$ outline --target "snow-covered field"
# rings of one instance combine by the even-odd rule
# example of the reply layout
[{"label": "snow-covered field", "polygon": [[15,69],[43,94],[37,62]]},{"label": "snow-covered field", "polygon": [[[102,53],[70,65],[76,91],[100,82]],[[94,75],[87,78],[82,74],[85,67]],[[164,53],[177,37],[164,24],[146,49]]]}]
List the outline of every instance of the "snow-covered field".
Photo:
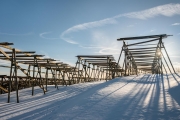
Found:
[{"label": "snow-covered field", "polygon": [[149,120],[166,119],[171,120],[180,119],[180,75],[163,75],[163,77],[160,75],[155,75],[145,74],[147,75],[131,76],[118,78],[106,82],[102,81],[87,83],[77,84],[69,86],[59,86],[59,90],[55,89],[54,86],[48,86],[48,92],[44,95],[41,89],[38,87],[35,88],[35,95],[31,97],[31,89],[25,89],[20,91],[20,103],[16,103],[15,91],[11,95],[11,103],[7,103],[7,94],[0,95],[0,119],[4,119],[25,120],[31,119],[36,120],[36,119],[51,120],[74,120],[72,119],[82,120],[86,119],[91,120],[119,120],[123,119],[138,120],[138,119]]}]

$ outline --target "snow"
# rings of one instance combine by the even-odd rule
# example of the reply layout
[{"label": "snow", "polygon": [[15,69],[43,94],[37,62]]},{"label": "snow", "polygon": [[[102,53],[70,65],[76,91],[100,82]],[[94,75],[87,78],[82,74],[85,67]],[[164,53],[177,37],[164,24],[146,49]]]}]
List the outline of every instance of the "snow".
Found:
[{"label": "snow", "polygon": [[141,119],[145,120],[168,119],[180,119],[180,80],[180,76],[175,74],[163,75],[164,76],[158,75],[145,74],[145,75],[122,77],[118,78],[108,81],[100,81],[77,84],[69,86],[59,86],[59,91],[53,86],[48,86],[48,92],[44,95],[42,90],[38,87],[35,87],[35,95],[31,97],[31,88],[25,89],[19,91],[20,103],[16,103],[16,96],[15,92],[11,92],[11,103],[7,103],[7,94],[0,95],[0,119],[21,120],[26,120],[31,119],[36,120],[40,119],[47,120],[108,120],[118,120],[122,119],[134,120]]}]

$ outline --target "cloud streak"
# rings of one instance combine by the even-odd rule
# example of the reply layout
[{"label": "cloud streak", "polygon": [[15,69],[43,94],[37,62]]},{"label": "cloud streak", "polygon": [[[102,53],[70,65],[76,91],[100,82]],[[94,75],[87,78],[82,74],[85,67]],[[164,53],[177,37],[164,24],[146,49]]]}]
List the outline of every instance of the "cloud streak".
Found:
[{"label": "cloud streak", "polygon": [[151,30],[149,31],[152,32],[153,32],[157,30],[153,29]]},{"label": "cloud streak", "polygon": [[60,38],[67,42],[71,44],[80,44],[78,43],[73,40],[72,40],[69,38],[64,37],[64,35],[61,35]]},{"label": "cloud streak", "polygon": [[124,16],[130,18],[144,19],[144,20],[146,19],[155,17],[160,15],[168,17],[170,17],[174,15],[180,15],[180,4],[165,4],[167,5],[163,5],[151,8],[146,10],[135,12],[133,12],[117,16],[115,17]]},{"label": "cloud streak", "polygon": [[127,13],[123,14],[120,14],[116,16],[97,21],[85,23],[76,25],[64,31],[60,36],[60,38],[64,40],[69,43],[74,44],[80,44],[73,40],[66,37],[64,36],[68,36],[68,34],[82,30],[85,30],[97,27],[100,27],[109,24],[116,24],[118,18],[123,17],[133,18],[145,20],[146,19],[155,17],[160,15],[168,17],[170,17],[174,15],[180,15],[180,4],[167,4],[159,6],[144,10],[140,11]]},{"label": "cloud streak", "polygon": [[67,42],[74,44],[78,44],[78,43],[65,37],[65,35],[72,32],[76,32],[80,30],[84,30],[88,29],[102,26],[108,24],[115,24],[118,22],[113,18],[107,18],[102,20],[91,22],[85,23],[77,25],[74,26],[70,28],[63,32],[60,36],[60,38],[66,41]]},{"label": "cloud streak", "polygon": [[62,33],[65,34],[70,32],[74,32],[79,30],[83,30],[96,27],[102,26],[106,24],[114,24],[118,22],[113,18],[107,18],[102,20],[86,23],[81,24],[77,25],[76,25],[68,29],[64,32]]},{"label": "cloud streak", "polygon": [[126,27],[134,27],[134,25],[129,25]]},{"label": "cloud streak", "polygon": [[103,48],[105,47],[97,46],[85,46],[79,45],[79,47],[87,49],[96,49]]},{"label": "cloud streak", "polygon": [[175,26],[180,25],[180,23],[173,23],[172,26]]},{"label": "cloud streak", "polygon": [[113,54],[114,55],[119,54],[120,50],[119,52],[119,49],[111,48],[105,48],[101,49],[98,53],[103,54]]},{"label": "cloud streak", "polygon": [[52,33],[53,32],[42,32],[44,33],[40,33],[39,35],[41,38],[48,39],[61,39],[59,38],[49,38],[44,36],[44,35]]}]

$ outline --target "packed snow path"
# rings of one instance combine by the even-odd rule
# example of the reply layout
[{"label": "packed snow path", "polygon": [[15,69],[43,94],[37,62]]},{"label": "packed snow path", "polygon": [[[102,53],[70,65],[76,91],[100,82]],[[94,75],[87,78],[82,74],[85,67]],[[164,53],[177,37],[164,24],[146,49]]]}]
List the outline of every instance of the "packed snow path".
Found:
[{"label": "packed snow path", "polygon": [[58,91],[54,86],[48,86],[48,92],[44,95],[41,89],[38,87],[35,88],[35,95],[31,97],[31,89],[26,89],[20,90],[20,103],[16,103],[15,92],[12,92],[11,97],[11,103],[7,103],[7,94],[0,95],[0,119],[26,120],[30,119],[57,120],[80,120],[84,119],[91,120],[111,120],[130,119],[134,120],[141,119],[149,120],[164,119],[180,119],[180,79],[179,75],[163,75],[163,77],[160,75],[155,75],[145,74],[147,75],[132,76],[117,78],[106,82],[102,81],[77,84],[69,86],[60,86]]}]

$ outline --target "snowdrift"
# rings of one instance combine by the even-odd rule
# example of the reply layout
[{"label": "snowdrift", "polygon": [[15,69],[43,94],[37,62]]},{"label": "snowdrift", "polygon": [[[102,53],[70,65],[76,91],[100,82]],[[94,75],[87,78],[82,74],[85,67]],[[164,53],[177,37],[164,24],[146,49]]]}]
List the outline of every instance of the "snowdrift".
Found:
[{"label": "snowdrift", "polygon": [[145,75],[122,77],[118,78],[108,81],[102,81],[85,83],[77,84],[69,86],[59,86],[59,90],[55,89],[54,86],[48,86],[48,92],[44,95],[42,91],[39,87],[35,87],[35,95],[31,97],[31,88],[20,90],[20,103],[16,103],[16,99],[15,92],[11,92],[11,103],[7,103],[7,94],[0,95],[0,119],[21,120],[26,120],[31,119],[36,120],[40,119],[47,120],[70,120],[75,119],[100,120],[113,120],[128,119],[132,120],[143,119],[147,120],[164,119],[180,119],[180,78],[178,74],[162,75],[157,75],[145,74]]}]

